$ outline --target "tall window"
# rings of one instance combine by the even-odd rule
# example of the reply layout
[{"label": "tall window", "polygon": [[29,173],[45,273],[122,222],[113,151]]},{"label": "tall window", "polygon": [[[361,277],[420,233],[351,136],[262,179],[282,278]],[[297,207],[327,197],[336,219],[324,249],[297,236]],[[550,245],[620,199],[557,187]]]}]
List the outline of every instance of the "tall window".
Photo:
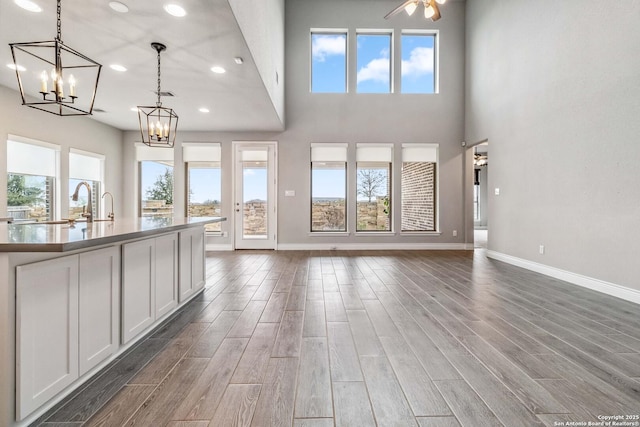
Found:
[{"label": "tall window", "polygon": [[391,174],[393,155],[392,145],[372,144],[357,144],[357,200],[356,231],[391,231],[392,222],[391,217]]},{"label": "tall window", "polygon": [[8,215],[14,218],[15,222],[34,220],[39,221],[54,220],[55,189],[58,166],[59,146],[36,141],[17,141],[15,137],[7,141],[7,169],[8,173],[7,188],[7,207]]},{"label": "tall window", "polygon": [[139,163],[139,198],[140,204],[139,208],[140,216],[147,217],[171,217],[173,214],[173,175],[174,169],[173,154],[173,150],[154,148],[140,145],[136,147],[136,156]]},{"label": "tall window", "polygon": [[[186,163],[187,173],[187,194],[186,213],[188,218],[203,217],[221,217],[221,151],[220,144],[183,144],[183,159]],[[217,233],[221,231],[221,222],[204,225],[207,232]]]},{"label": "tall window", "polygon": [[401,227],[402,231],[437,231],[436,215],[437,209],[436,179],[437,175],[436,171],[438,151],[438,144],[403,144],[402,153],[403,160],[401,190],[402,198]]},{"label": "tall window", "polygon": [[318,32],[312,31],[311,36],[311,91],[315,93],[346,93],[346,80],[347,71],[346,69],[347,35],[346,31],[340,32]]},{"label": "tall window", "polygon": [[391,34],[357,34],[357,93],[391,93]]},{"label": "tall window", "polygon": [[84,152],[72,149],[69,155],[69,196],[73,194],[80,183],[84,181],[90,185],[91,189],[91,201],[88,201],[88,193],[85,187],[80,188],[78,195],[78,201],[73,201],[70,197],[68,217],[75,219],[81,218],[83,213],[87,208],[88,203],[92,203],[92,210],[94,218],[100,217],[100,205],[102,188],[104,156],[97,154]]},{"label": "tall window", "polygon": [[347,232],[346,211],[346,178],[347,144],[311,144],[311,232]]},{"label": "tall window", "polygon": [[401,93],[425,94],[436,93],[436,88],[435,70],[436,68],[436,34],[431,34],[403,33],[401,39]]}]

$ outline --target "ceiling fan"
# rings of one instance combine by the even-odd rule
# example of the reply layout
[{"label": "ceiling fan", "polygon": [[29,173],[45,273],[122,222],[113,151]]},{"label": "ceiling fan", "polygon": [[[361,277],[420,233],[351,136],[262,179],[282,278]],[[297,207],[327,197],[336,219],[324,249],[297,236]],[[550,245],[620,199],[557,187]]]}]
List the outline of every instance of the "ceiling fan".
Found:
[{"label": "ceiling fan", "polygon": [[422,3],[424,7],[424,14],[425,18],[430,19],[434,22],[440,19],[441,15],[439,9],[438,4],[443,5],[447,0],[407,0],[401,4],[393,10],[387,14],[384,18],[388,19],[404,10],[407,14],[411,16],[415,11],[420,3]]}]

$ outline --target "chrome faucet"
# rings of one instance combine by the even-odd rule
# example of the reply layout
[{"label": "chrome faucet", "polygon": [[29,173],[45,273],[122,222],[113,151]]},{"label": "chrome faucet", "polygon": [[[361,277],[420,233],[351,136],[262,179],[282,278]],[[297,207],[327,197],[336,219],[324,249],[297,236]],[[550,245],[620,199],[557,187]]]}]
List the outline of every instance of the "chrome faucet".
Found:
[{"label": "chrome faucet", "polygon": [[106,216],[112,221],[114,221],[114,198],[111,192],[106,192],[102,194],[101,198],[103,198],[106,196],[104,195],[109,195],[111,198],[111,212]]},{"label": "chrome faucet", "polygon": [[78,201],[78,195],[80,187],[84,185],[87,189],[88,193],[88,200],[87,205],[86,212],[87,213],[83,212],[82,216],[87,219],[87,223],[93,223],[92,200],[92,193],[90,185],[85,181],[81,181],[77,186],[71,198],[74,201]]}]

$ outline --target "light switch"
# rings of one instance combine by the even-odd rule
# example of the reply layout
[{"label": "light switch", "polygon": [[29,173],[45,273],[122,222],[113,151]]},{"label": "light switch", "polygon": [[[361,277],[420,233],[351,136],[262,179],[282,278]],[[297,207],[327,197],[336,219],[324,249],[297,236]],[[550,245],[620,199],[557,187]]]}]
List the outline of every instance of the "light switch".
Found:
[{"label": "light switch", "polygon": [[294,197],[295,195],[295,191],[293,190],[285,190],[285,196],[288,197]]},{"label": "light switch", "polygon": [[494,192],[496,196],[499,196],[500,194],[500,190],[499,188],[495,188]]}]

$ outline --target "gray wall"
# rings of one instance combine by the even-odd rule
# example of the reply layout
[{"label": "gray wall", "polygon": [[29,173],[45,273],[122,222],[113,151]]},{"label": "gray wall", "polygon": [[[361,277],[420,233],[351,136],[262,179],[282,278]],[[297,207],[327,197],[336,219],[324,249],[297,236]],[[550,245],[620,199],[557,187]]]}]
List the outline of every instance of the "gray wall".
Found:
[{"label": "gray wall", "polygon": [[[376,242],[399,243],[463,243],[463,185],[461,173],[463,167],[461,142],[463,138],[464,87],[464,3],[448,3],[443,9],[443,18],[435,23],[426,20],[417,13],[410,18],[403,14],[388,20],[382,19],[396,4],[384,1],[324,0],[297,0],[286,3],[286,81],[287,130],[280,141],[280,233],[279,243],[322,244],[331,240],[341,244],[368,244]],[[439,190],[441,236],[349,237],[333,238],[308,236],[310,204],[309,150],[311,142],[395,142],[394,194],[400,195],[400,144],[404,142],[440,143]],[[402,29],[438,29],[440,33],[440,93],[435,95],[377,94],[355,94],[355,33],[356,29],[394,29],[396,37],[395,49],[399,49],[399,36]],[[310,94],[309,89],[310,61],[310,28],[349,28],[349,94]],[[349,178],[350,195],[355,193],[355,172],[352,168]],[[354,208],[349,209],[349,230],[355,230]],[[296,197],[282,198],[284,189],[296,191]],[[399,87],[400,71],[395,63],[395,88]],[[399,215],[395,215],[395,230],[400,228]],[[451,237],[454,229],[459,231],[458,238]],[[351,145],[349,155],[354,160],[354,151]],[[395,204],[395,212],[399,212],[399,204]]]},{"label": "gray wall", "polygon": [[[121,216],[123,182],[121,173],[122,159],[122,132],[112,127],[86,117],[60,117],[21,105],[21,98],[17,91],[0,85],[0,153],[6,153],[6,142],[9,134],[61,145],[60,165],[61,193],[59,198],[61,217],[67,217],[70,195],[67,187],[69,147],[105,155],[105,179],[103,191],[111,191],[114,196],[114,209],[117,216]],[[5,209],[7,201],[7,164],[3,154],[0,164],[0,216],[5,216]]]},{"label": "gray wall", "polygon": [[[442,21],[434,23],[416,15],[410,19],[401,15],[389,21],[382,19],[393,5],[386,1],[373,1],[367,4],[363,14],[363,2],[355,0],[299,0],[286,3],[286,104],[287,130],[281,133],[178,132],[178,143],[199,141],[222,143],[223,167],[223,215],[231,217],[231,142],[235,140],[278,140],[279,167],[278,226],[278,242],[281,247],[310,246],[341,246],[387,244],[394,245],[431,243],[436,244],[463,244],[463,150],[461,146],[464,129],[464,3],[447,3]],[[425,236],[361,236],[321,237],[309,236],[310,220],[310,146],[312,142],[350,142],[350,194],[355,194],[355,142],[380,142],[396,144],[395,154],[394,193],[400,195],[401,143],[408,142],[440,143],[439,190],[441,235]],[[398,37],[402,29],[440,29],[440,93],[435,95],[355,94],[355,71],[349,71],[349,94],[309,94],[310,58],[310,28],[348,28],[353,37],[356,29],[393,29]],[[126,132],[123,175],[128,188],[137,188],[133,146],[137,136],[135,132]],[[179,166],[175,168],[176,214],[184,215],[184,168]],[[136,191],[128,193],[125,213],[133,216],[136,203]],[[349,230],[355,230],[355,200],[352,196],[349,214]],[[355,65],[355,36],[349,42],[349,61]],[[209,244],[230,244],[230,238],[209,238]],[[295,190],[296,197],[284,197],[284,190]],[[176,165],[181,163],[181,149],[175,151]],[[396,64],[396,87],[399,87],[399,64]],[[400,216],[396,215],[395,230],[400,228]],[[223,231],[232,231],[228,222],[222,226]],[[457,237],[451,236],[454,229],[459,231]],[[395,48],[399,49],[399,38]]]},{"label": "gray wall", "polygon": [[[489,216],[490,220],[489,250],[631,288],[640,289],[640,264],[636,260],[640,250],[640,175],[638,164],[640,157],[640,57],[638,49],[640,45],[640,1],[628,0],[602,3],[594,0],[551,2],[475,0],[467,2],[466,141],[478,141],[488,137],[491,155]],[[546,254],[539,255],[538,247],[545,244]],[[492,195],[495,187],[500,187],[500,196]]]}]

